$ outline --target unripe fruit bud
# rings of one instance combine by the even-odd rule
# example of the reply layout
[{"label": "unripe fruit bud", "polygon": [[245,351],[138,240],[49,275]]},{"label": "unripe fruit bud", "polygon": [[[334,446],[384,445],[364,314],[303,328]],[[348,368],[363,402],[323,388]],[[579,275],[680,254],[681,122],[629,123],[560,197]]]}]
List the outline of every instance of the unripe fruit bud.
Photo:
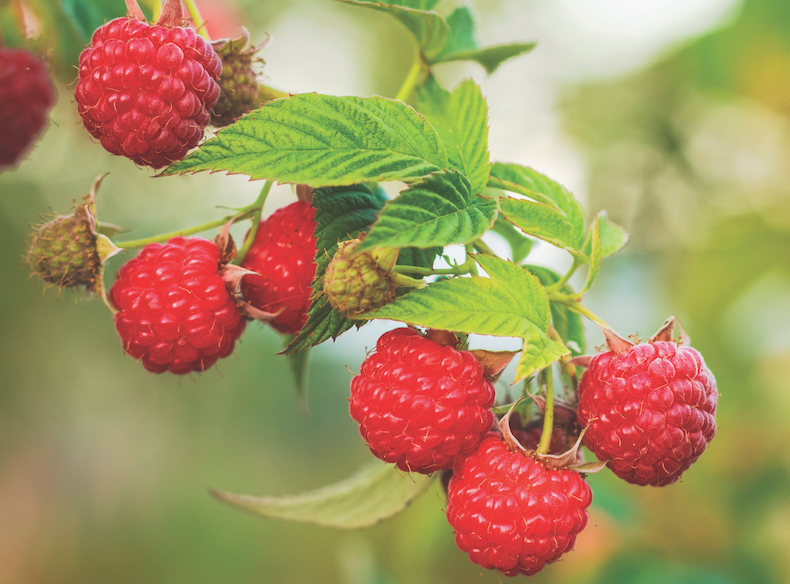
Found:
[{"label": "unripe fruit bud", "polygon": [[27,260],[36,274],[46,281],[67,288],[83,285],[89,290],[93,290],[101,264],[97,248],[96,236],[93,232],[93,223],[88,215],[87,206],[79,205],[74,214],[66,216],[57,216],[37,229],[34,233],[27,255]]},{"label": "unripe fruit bud", "polygon": [[[376,260],[372,252],[363,252],[354,256],[357,247],[361,242],[360,238],[339,243],[336,253],[325,271],[324,290],[331,305],[343,315],[351,318],[381,307],[395,300],[398,285],[392,273],[381,265],[392,268],[397,257],[397,250],[384,252],[388,257]],[[394,253],[394,258],[389,257]]]},{"label": "unripe fruit bud", "polygon": [[221,75],[218,81],[220,88],[219,98],[211,113],[211,123],[216,126],[227,126],[235,120],[256,107],[258,103],[258,91],[257,72],[252,68],[254,64],[264,62],[255,55],[261,47],[257,46],[248,47],[249,35],[247,30],[243,28],[243,36],[237,39],[223,39],[213,42],[212,46],[222,61],[223,66]]}]

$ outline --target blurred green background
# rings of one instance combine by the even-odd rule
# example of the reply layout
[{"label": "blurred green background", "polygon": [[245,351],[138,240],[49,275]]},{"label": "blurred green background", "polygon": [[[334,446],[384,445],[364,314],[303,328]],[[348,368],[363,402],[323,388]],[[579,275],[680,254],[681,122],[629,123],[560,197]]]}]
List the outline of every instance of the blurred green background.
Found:
[{"label": "blurred green background", "polygon": [[[589,477],[595,496],[589,524],[572,552],[531,579],[535,582],[614,583],[784,583],[790,581],[790,382],[790,5],[784,0],[650,0],[478,0],[481,41],[538,40],[535,53],[506,64],[489,79],[476,65],[446,64],[437,73],[446,86],[472,75],[489,100],[492,159],[529,164],[573,189],[591,215],[601,208],[633,234],[627,248],[606,262],[586,304],[623,334],[651,334],[671,313],[677,316],[717,377],[721,393],[716,440],[678,484],[656,490],[623,484],[605,471]],[[18,169],[0,174],[0,563],[0,583],[322,583],[359,584],[501,582],[506,578],[477,568],[455,546],[438,485],[395,519],[354,533],[246,516],[211,499],[208,487],[253,494],[290,494],[340,480],[371,459],[347,413],[348,383],[366,351],[390,324],[376,323],[315,349],[310,362],[309,415],[301,414],[277,333],[251,324],[232,356],[201,376],[151,375],[123,353],[106,307],[81,295],[44,288],[22,262],[30,227],[52,211],[65,213],[99,174],[109,171],[98,200],[99,219],[125,226],[136,238],[200,224],[254,200],[261,183],[214,174],[158,179],[93,143],[78,121],[68,63],[60,63],[59,100],[45,136]],[[272,32],[274,40],[265,50],[264,81],[290,92],[394,95],[412,60],[407,33],[385,15],[326,0],[198,2],[210,22],[243,20],[255,41]],[[538,245],[534,261],[562,269],[569,261],[558,251]],[[291,200],[290,189],[278,187],[266,205],[269,212]],[[590,345],[601,344],[600,333],[590,327]],[[110,260],[107,283],[123,258]]]}]

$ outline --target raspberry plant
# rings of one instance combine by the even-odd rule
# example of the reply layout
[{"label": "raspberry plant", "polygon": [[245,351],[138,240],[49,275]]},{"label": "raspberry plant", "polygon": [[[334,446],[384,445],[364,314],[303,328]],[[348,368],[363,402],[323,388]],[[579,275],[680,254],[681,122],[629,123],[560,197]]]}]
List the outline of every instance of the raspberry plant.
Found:
[{"label": "raspberry plant", "polygon": [[[102,176],[73,215],[55,218],[33,232],[27,260],[46,282],[100,292],[111,311],[124,351],[152,373],[202,372],[230,354],[251,320],[259,320],[284,335],[283,359],[292,367],[301,392],[309,349],[379,318],[406,324],[383,335],[350,384],[350,414],[373,455],[383,460],[337,485],[297,497],[273,498],[214,492],[218,499],[269,516],[345,528],[368,526],[398,512],[443,474],[447,495],[446,513],[459,547],[478,565],[510,575],[535,573],[573,548],[578,533],[586,526],[592,494],[584,475],[606,467],[631,484],[661,486],[677,481],[715,437],[717,392],[714,377],[683,334],[674,340],[675,318],[670,318],[647,344],[624,340],[581,303],[606,259],[624,246],[628,235],[599,211],[590,220],[568,189],[528,165],[489,160],[488,106],[480,86],[471,79],[445,89],[433,71],[449,61],[474,61],[492,75],[502,62],[533,50],[530,42],[480,47],[475,40],[473,13],[465,3],[443,13],[437,0],[343,1],[347,5],[384,12],[405,26],[418,47],[412,67],[395,98],[286,93],[259,83],[255,67],[262,63],[244,37],[211,42],[194,0],[171,0],[153,6],[157,18],[152,25],[134,0],[97,28],[79,58],[74,103],[90,136],[109,152],[161,171],[159,178],[206,171],[239,174],[264,182],[256,201],[210,223],[142,239],[119,239],[117,229],[96,220],[96,192]],[[530,252],[537,239],[564,250],[573,260],[565,273],[532,263]],[[297,200],[263,220],[262,207],[274,182],[293,184]],[[53,99],[37,64],[29,66],[38,78],[36,118],[23,138],[28,142],[43,125],[40,118]],[[520,339],[520,352],[498,352],[472,347],[474,334]],[[120,267],[108,295],[104,294],[102,264],[119,250],[141,252]],[[587,356],[583,318],[601,326],[609,349]],[[515,356],[515,397],[497,401],[494,383]],[[23,103],[15,77],[0,97],[0,115]],[[483,239],[490,231],[505,237],[511,254],[498,256]],[[233,223],[251,222],[238,250],[229,233]],[[569,283],[579,269],[587,272],[578,290]],[[585,463],[581,443],[599,459]],[[463,260],[449,260],[449,249],[462,250]],[[392,197],[381,186],[405,185]],[[12,165],[27,147],[24,143],[8,159]],[[196,235],[220,228],[213,241]],[[218,129],[205,140],[210,119]]]}]

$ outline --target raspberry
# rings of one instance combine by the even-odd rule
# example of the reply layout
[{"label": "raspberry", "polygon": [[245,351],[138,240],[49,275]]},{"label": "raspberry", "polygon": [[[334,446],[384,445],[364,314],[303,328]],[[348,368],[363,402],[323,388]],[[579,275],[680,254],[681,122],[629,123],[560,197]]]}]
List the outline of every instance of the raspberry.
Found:
[{"label": "raspberry", "polygon": [[350,415],[359,425],[360,433],[374,455],[387,462],[396,463],[401,470],[425,473],[450,468],[475,449],[493,424],[493,415],[489,408],[493,406],[495,395],[494,387],[484,376],[483,368],[470,352],[439,345],[410,328],[400,328],[386,333],[379,338],[375,352],[363,362],[360,373],[351,380]]},{"label": "raspberry", "polygon": [[79,205],[74,214],[66,216],[58,216],[38,228],[34,233],[26,258],[36,274],[46,281],[67,288],[83,285],[90,291],[95,287],[101,267],[93,219],[89,214],[87,206]]},{"label": "raspberry", "polygon": [[[542,418],[539,424],[531,425],[527,428],[513,428],[512,431],[515,437],[526,450],[535,450],[539,445],[543,430],[542,425]],[[548,453],[557,455],[565,452],[571,448],[574,442],[573,437],[561,428],[554,428],[552,432]]]},{"label": "raspberry", "polygon": [[583,442],[601,461],[608,460],[608,466],[616,475],[630,483],[641,485],[663,486],[677,481],[685,470],[698,459],[716,432],[715,414],[718,396],[715,379],[697,350],[671,341],[671,325],[669,335],[659,333],[650,342],[636,344],[620,339],[622,344],[608,343],[616,349],[600,353],[592,357],[579,385],[580,400],[577,412],[579,424],[588,427]]},{"label": "raspberry", "polygon": [[241,266],[260,275],[246,275],[241,282],[242,295],[255,307],[266,312],[280,312],[269,324],[281,333],[294,334],[305,324],[310,303],[311,285],[316,269],[314,261],[316,250],[314,210],[307,201],[298,201],[276,211],[260,225],[253,242]]},{"label": "raspberry", "polygon": [[246,322],[237,308],[220,273],[221,265],[220,249],[213,242],[200,238],[175,237],[166,244],[153,243],[145,246],[137,257],[124,264],[117,273],[117,280],[110,290],[109,299],[118,311],[115,316],[115,323],[126,353],[137,359],[142,359],[144,365],[150,372],[159,373],[168,370],[177,374],[185,374],[191,371],[202,371],[210,367],[220,358],[228,356],[245,327]]},{"label": "raspberry", "polygon": [[395,257],[392,258],[391,264],[383,267],[370,251],[353,256],[356,248],[361,242],[360,238],[339,243],[337,250],[325,272],[324,289],[329,303],[343,315],[352,318],[390,303],[396,298],[397,284],[388,268],[394,267]]},{"label": "raspberry", "polygon": [[456,467],[448,486],[447,519],[454,529],[457,546],[469,554],[470,559],[484,568],[497,570],[510,577],[518,574],[533,575],[574,547],[577,534],[586,526],[588,519],[587,508],[592,500],[592,492],[584,479],[575,471],[564,469],[551,470],[530,456],[510,450],[499,435],[489,434],[479,447]]},{"label": "raspberry", "polygon": [[0,171],[9,166],[15,165],[22,157],[46,125],[48,111],[55,102],[56,94],[45,64],[40,58],[27,50],[7,48],[0,46],[0,125],[3,137],[0,141]]},{"label": "raspberry", "polygon": [[257,106],[259,89],[256,72],[253,68],[253,63],[258,62],[262,63],[262,59],[255,57],[258,47],[247,47],[249,39],[249,34],[244,28],[244,35],[237,39],[224,39],[211,44],[222,60],[223,68],[219,83],[221,89],[219,98],[211,114],[211,122],[217,126],[226,126]]},{"label": "raspberry", "polygon": [[190,29],[179,26],[164,25],[164,15],[157,25],[150,25],[135,15],[115,19],[98,28],[92,36],[91,45],[80,54],[78,80],[75,93],[79,113],[87,130],[112,154],[126,156],[138,164],[158,169],[183,158],[201,139],[219,95],[218,79],[222,70],[222,63],[208,42]]}]

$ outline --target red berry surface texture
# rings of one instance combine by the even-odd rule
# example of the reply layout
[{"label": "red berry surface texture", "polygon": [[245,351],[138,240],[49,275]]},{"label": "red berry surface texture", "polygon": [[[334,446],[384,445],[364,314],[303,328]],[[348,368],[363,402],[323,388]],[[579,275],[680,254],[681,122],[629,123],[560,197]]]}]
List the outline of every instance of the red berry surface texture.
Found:
[{"label": "red berry surface texture", "polygon": [[609,351],[594,355],[581,379],[579,388],[580,400],[577,413],[579,423],[587,429],[583,443],[601,460],[609,460],[609,468],[618,476],[630,483],[641,485],[663,486],[677,481],[685,470],[698,459],[716,432],[715,414],[718,396],[715,379],[696,350],[669,340],[638,344],[619,354]]},{"label": "red berry surface texture", "polygon": [[56,95],[45,64],[37,55],[22,49],[13,49],[0,46],[0,127],[2,131],[2,140],[0,140],[0,171],[19,162],[46,125],[48,112],[54,103]]},{"label": "red berry surface texture", "polygon": [[244,276],[240,288],[245,299],[255,307],[265,312],[280,313],[268,323],[281,333],[293,334],[300,330],[307,320],[307,311],[310,305],[311,285],[316,269],[314,261],[316,250],[314,209],[308,202],[298,201],[276,211],[265,221],[260,224],[253,243],[241,266],[259,274]]},{"label": "red berry surface texture", "polygon": [[375,351],[363,362],[360,373],[351,380],[350,414],[359,425],[360,433],[374,455],[387,462],[396,463],[401,470],[427,473],[450,468],[476,449],[492,426],[493,416],[490,410],[495,398],[494,386],[484,377],[483,368],[470,352],[457,350],[425,338],[412,328],[398,328],[379,337]]},{"label": "red berry surface texture", "polygon": [[500,436],[491,434],[482,443],[477,450],[456,467],[448,486],[447,518],[454,530],[457,546],[469,554],[470,559],[484,568],[498,570],[507,576],[534,575],[547,564],[557,560],[574,546],[577,534],[586,526],[588,519],[587,509],[592,500],[592,491],[578,472],[566,469],[550,470],[530,456],[510,450]]},{"label": "red berry surface texture", "polygon": [[140,359],[149,371],[160,373],[168,370],[179,375],[210,368],[219,359],[229,355],[246,324],[220,274],[221,260],[220,250],[213,242],[200,238],[187,238],[175,237],[166,244],[153,243],[145,246],[137,257],[124,264],[119,270],[116,281],[110,290],[109,299],[118,311],[115,315],[115,323],[125,351],[134,358]]},{"label": "red berry surface texture", "polygon": [[112,20],[94,31],[90,46],[80,54],[78,80],[75,93],[79,113],[87,130],[112,154],[126,156],[139,165],[161,168],[181,159],[201,140],[220,91],[217,82],[222,70],[221,62],[209,43],[190,29],[178,26],[169,27],[149,24],[136,18],[125,17]]}]

